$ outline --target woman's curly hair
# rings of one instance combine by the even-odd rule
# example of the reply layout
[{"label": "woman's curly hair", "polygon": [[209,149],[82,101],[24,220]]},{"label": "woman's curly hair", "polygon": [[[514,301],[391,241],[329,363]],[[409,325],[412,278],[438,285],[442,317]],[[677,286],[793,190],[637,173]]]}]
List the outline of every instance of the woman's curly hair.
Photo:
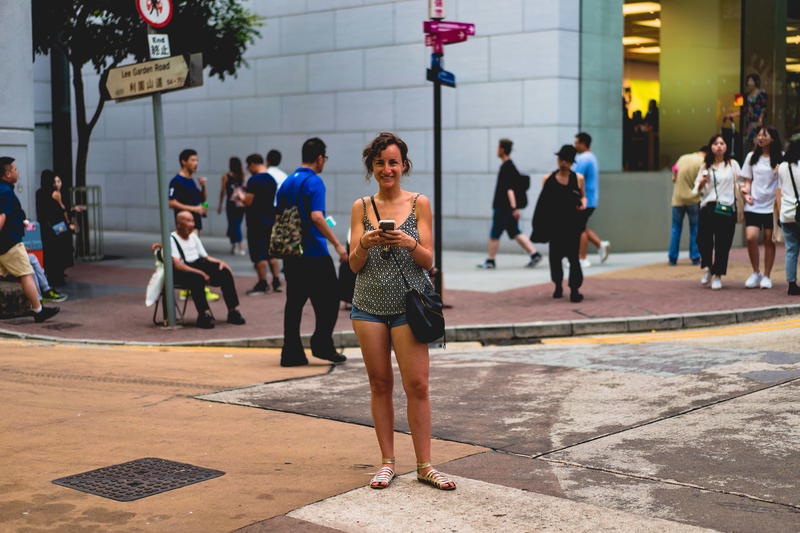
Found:
[{"label": "woman's curly hair", "polygon": [[365,178],[369,181],[372,171],[372,166],[373,162],[380,154],[384,150],[391,145],[396,145],[401,153],[401,158],[404,165],[403,175],[408,175],[412,167],[412,162],[407,156],[408,152],[408,148],[405,142],[401,138],[390,132],[380,132],[374,140],[369,143],[363,150],[362,157],[366,170]]}]

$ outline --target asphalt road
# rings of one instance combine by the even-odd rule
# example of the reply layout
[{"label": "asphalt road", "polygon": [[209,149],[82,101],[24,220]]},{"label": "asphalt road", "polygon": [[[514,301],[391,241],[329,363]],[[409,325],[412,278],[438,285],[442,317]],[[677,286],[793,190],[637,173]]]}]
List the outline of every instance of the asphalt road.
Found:
[{"label": "asphalt road", "polygon": [[[458,490],[445,494],[416,482],[401,392],[396,395],[398,471],[403,474],[384,492],[365,487],[380,459],[370,424],[366,375],[357,350],[350,350],[345,365],[280,369],[277,351],[223,348],[117,348],[0,341],[0,395],[7,414],[0,423],[0,529],[14,531],[421,531],[722,531],[787,532],[800,530],[800,412],[796,407],[800,384],[800,319],[786,319],[709,329],[628,335],[563,338],[527,346],[486,346],[456,343],[432,353],[431,388],[434,419],[434,460],[460,483]],[[51,484],[53,479],[142,457],[159,457],[225,471],[224,476],[124,504]]]}]

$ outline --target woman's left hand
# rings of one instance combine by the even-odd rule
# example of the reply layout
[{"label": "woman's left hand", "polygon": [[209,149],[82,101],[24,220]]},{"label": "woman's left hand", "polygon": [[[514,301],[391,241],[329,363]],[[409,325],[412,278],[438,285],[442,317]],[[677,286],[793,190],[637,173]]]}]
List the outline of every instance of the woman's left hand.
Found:
[{"label": "woman's left hand", "polygon": [[412,249],[417,245],[417,241],[405,232],[397,230],[383,230],[381,233],[387,245],[401,248]]}]

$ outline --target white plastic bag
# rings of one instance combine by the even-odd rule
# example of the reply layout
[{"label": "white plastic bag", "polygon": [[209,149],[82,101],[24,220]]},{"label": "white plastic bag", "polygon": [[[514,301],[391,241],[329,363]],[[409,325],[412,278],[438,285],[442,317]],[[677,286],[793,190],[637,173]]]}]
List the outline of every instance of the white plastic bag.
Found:
[{"label": "white plastic bag", "polygon": [[149,281],[146,290],[146,298],[145,302],[147,307],[153,305],[158,299],[164,287],[164,264],[156,258],[156,269]]}]

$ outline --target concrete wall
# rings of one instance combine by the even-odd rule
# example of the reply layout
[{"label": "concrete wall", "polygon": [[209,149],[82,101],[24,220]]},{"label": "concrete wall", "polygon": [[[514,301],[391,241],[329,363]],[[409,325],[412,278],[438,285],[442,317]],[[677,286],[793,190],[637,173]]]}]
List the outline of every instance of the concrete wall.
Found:
[{"label": "concrete wall", "polygon": [[580,92],[580,129],[591,134],[593,138],[592,149],[597,155],[601,170],[616,172],[622,170],[622,108],[621,99],[623,68],[623,23],[622,0],[584,0],[581,4]]},{"label": "concrete wall", "polygon": [[[228,158],[276,148],[284,153],[283,169],[290,172],[299,164],[301,143],[310,136],[320,136],[328,144],[330,160],[325,172],[329,209],[338,221],[337,234],[344,236],[353,199],[376,190],[364,180],[360,157],[364,145],[380,130],[396,130],[408,143],[415,170],[406,187],[432,195],[432,90],[424,75],[431,58],[423,44],[422,23],[427,16],[427,0],[301,0],[283,1],[251,0],[252,9],[267,18],[262,37],[246,54],[249,65],[234,79],[208,80],[203,87],[168,94],[164,97],[168,163],[177,171],[177,153],[188,146],[200,151],[200,172],[209,178],[211,205],[216,206],[220,176],[226,170]],[[488,235],[492,193],[499,163],[495,156],[497,139],[508,136],[516,142],[513,157],[520,169],[536,177],[535,196],[540,176],[555,166],[553,154],[562,143],[571,142],[578,125],[579,27],[579,0],[449,0],[446,19],[477,23],[477,35],[466,42],[445,48],[445,67],[457,75],[458,89],[443,88],[444,212],[445,247],[484,249]],[[88,183],[103,185],[104,221],[109,229],[156,231],[158,222],[151,107],[149,98],[120,104],[108,103],[92,138]],[[212,211],[206,227],[219,236],[225,233],[225,218]],[[86,88],[93,91],[98,77],[87,69]],[[532,206],[523,216],[529,222]]]},{"label": "concrete wall", "polygon": [[31,62],[32,41],[31,10],[30,0],[21,0],[13,2],[0,2],[0,35],[5,36],[0,42],[0,54],[2,58],[5,75],[0,78],[0,149],[0,156],[10,156],[16,158],[16,164],[20,171],[20,178],[16,191],[26,212],[33,218],[35,182],[31,184],[31,175],[35,167],[34,123],[33,66]]}]

